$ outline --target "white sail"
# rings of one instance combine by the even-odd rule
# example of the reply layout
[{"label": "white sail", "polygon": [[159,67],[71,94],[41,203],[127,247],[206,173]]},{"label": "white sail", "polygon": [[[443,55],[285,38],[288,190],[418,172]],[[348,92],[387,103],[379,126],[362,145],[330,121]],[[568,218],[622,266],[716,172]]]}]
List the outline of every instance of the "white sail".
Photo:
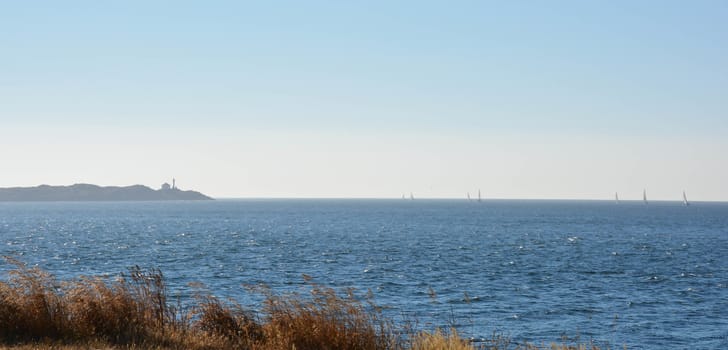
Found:
[{"label": "white sail", "polygon": [[689,206],[691,204],[688,202],[684,189],[682,194],[683,196],[683,203],[685,206]]},{"label": "white sail", "polygon": [[481,202],[481,192],[482,191],[478,190],[478,202]]},{"label": "white sail", "polygon": [[615,201],[618,205],[619,202],[619,199],[618,194],[619,193],[615,192]]},{"label": "white sail", "polygon": [[471,201],[471,197],[469,192],[468,191],[467,196],[468,201]]},{"label": "white sail", "polygon": [[412,191],[410,194],[410,200],[414,200],[414,197]]},{"label": "white sail", "polygon": [[644,189],[643,192],[643,202],[646,204],[648,204],[646,193],[646,189]]}]

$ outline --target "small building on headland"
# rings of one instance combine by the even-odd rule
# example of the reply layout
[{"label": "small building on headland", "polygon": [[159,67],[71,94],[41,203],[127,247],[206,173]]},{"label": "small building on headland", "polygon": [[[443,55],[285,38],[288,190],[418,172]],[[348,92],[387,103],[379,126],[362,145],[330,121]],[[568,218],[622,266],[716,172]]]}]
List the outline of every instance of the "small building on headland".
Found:
[{"label": "small building on headland", "polygon": [[176,184],[176,180],[174,177],[172,180],[172,184],[170,187],[170,184],[166,182],[161,185],[161,190],[175,190],[177,189]]}]

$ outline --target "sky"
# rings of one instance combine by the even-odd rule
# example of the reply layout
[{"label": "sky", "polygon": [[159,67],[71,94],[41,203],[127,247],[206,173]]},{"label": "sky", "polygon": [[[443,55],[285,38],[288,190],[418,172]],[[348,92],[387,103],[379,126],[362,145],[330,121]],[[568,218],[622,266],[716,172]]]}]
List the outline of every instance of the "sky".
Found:
[{"label": "sky", "polygon": [[217,198],[301,197],[354,198],[395,198],[412,193],[417,198],[463,198],[480,190],[484,198],[587,199],[640,199],[644,188],[653,200],[680,200],[683,189],[691,200],[728,201],[728,2],[722,1],[213,1],[7,1],[0,4],[0,187],[93,183],[101,185],[143,184],[155,188],[175,177],[180,188],[197,190]]}]

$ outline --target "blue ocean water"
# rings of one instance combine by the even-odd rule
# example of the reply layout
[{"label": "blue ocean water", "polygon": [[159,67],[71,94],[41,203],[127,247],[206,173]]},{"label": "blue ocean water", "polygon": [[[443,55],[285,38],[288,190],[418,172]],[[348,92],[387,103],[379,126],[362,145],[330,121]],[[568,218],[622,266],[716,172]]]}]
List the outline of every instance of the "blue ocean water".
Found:
[{"label": "blue ocean water", "polygon": [[[277,292],[306,291],[302,274],[312,275],[315,282],[337,288],[355,288],[363,294],[371,289],[375,300],[391,318],[416,322],[422,329],[454,325],[466,336],[489,338],[494,332],[506,334],[516,341],[551,342],[567,337],[632,349],[688,348],[693,349],[728,349],[728,203],[694,203],[687,208],[676,202],[639,202],[487,200],[481,203],[451,200],[222,200],[207,202],[116,202],[0,203],[0,253],[43,268],[61,278],[117,274],[134,265],[159,268],[166,274],[173,293],[189,293],[188,282],[203,282],[215,295],[231,297],[254,309],[262,298],[242,286],[264,284]],[[0,270],[12,268],[4,263]]]}]

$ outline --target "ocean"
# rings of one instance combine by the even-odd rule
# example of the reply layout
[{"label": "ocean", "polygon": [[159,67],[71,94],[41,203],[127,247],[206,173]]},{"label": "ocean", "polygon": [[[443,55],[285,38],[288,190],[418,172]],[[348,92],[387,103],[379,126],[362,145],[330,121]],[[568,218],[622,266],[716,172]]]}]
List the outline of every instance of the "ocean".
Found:
[{"label": "ocean", "polygon": [[[369,292],[388,317],[426,330],[454,326],[465,336],[478,340],[499,332],[518,342],[547,343],[569,339],[631,349],[728,349],[728,203],[695,202],[686,207],[678,202],[593,201],[447,200],[374,200],[254,199],[185,202],[56,202],[0,203],[0,253],[43,268],[63,280],[83,275],[114,276],[135,265],[163,270],[173,295],[187,301],[191,282],[200,282],[214,295],[233,298],[250,309],[259,309],[262,297],[245,286],[267,285],[275,293],[304,292],[310,288],[302,276],[310,275],[313,282],[341,290],[353,287],[360,296]],[[12,265],[0,264],[1,279]]]}]

